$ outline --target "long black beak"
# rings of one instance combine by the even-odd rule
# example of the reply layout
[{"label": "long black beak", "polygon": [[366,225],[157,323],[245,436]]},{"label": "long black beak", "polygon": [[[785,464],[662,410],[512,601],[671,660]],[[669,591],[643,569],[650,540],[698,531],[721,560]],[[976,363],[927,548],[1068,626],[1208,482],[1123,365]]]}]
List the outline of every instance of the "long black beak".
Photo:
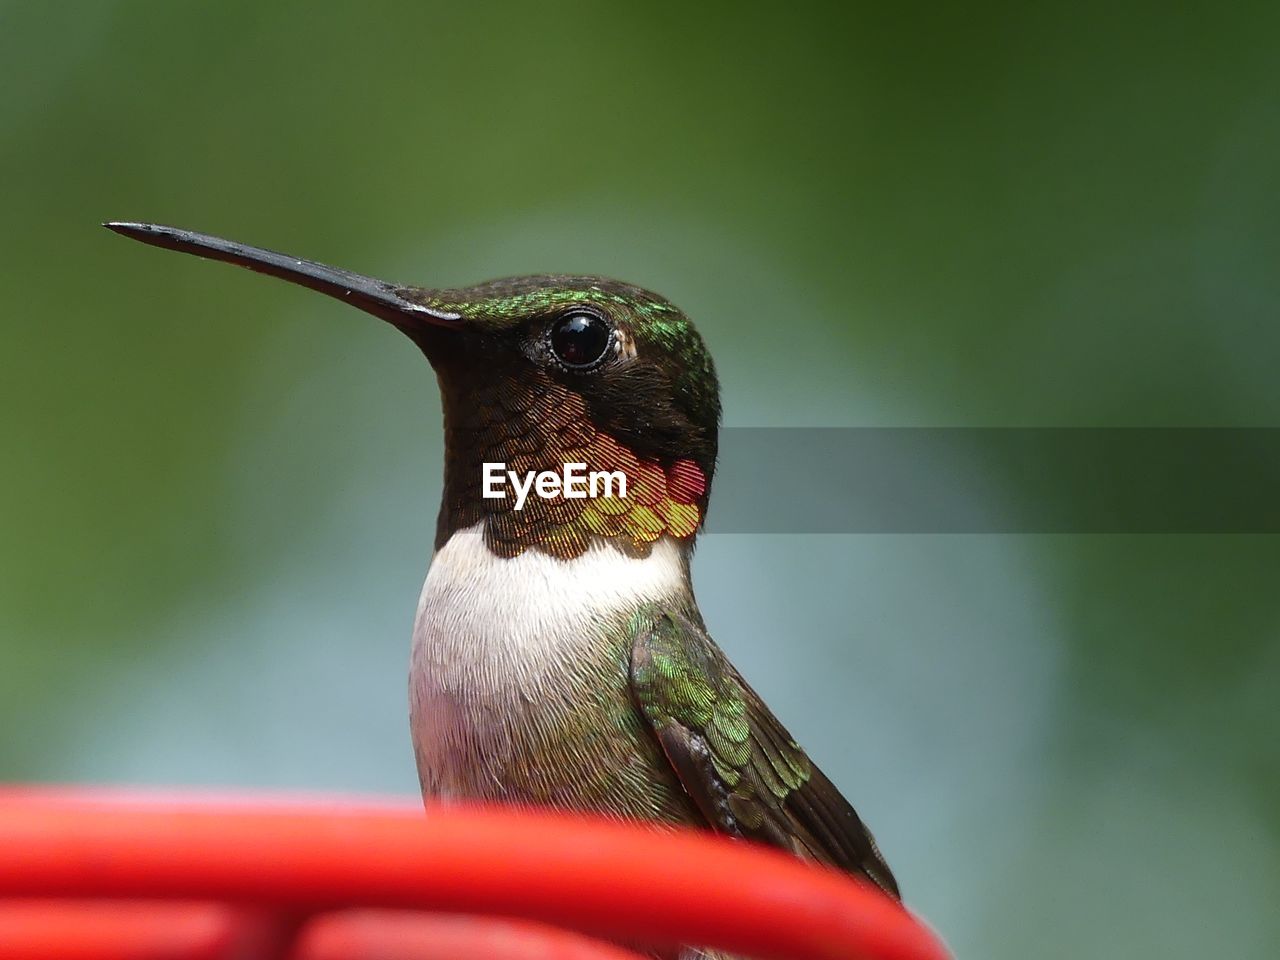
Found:
[{"label": "long black beak", "polygon": [[412,325],[414,321],[454,327],[461,318],[459,314],[436,308],[422,301],[426,299],[426,292],[410,287],[399,286],[318,263],[190,231],[153,224],[126,222],[109,222],[102,224],[112,231],[150,245],[235,264],[303,286],[343,301],[399,326]]}]

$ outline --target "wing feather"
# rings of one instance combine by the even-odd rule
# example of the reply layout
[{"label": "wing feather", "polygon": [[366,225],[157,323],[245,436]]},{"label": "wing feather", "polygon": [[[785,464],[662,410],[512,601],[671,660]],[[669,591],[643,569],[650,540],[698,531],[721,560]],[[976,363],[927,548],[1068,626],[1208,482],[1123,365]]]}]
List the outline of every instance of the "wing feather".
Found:
[{"label": "wing feather", "polygon": [[808,757],[695,620],[672,608],[648,608],[634,619],[631,676],[633,697],[689,796],[713,830],[771,844],[867,878],[897,898],[899,889],[873,838],[850,804]]}]

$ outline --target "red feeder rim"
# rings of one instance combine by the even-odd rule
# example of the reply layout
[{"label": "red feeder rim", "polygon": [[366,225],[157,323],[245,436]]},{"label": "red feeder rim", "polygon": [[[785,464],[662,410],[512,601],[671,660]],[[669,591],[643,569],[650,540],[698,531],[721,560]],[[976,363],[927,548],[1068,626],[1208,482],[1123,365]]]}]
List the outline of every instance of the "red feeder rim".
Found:
[{"label": "red feeder rim", "polygon": [[208,798],[13,787],[0,789],[0,899],[0,955],[13,960],[221,960],[232,957],[330,960],[393,956],[414,960],[466,956],[539,960],[619,960],[636,955],[586,936],[647,945],[700,944],[766,960],[946,960],[948,952],[925,926],[869,884],[763,847],[690,831],[671,831],[544,812],[421,806],[355,799]]}]

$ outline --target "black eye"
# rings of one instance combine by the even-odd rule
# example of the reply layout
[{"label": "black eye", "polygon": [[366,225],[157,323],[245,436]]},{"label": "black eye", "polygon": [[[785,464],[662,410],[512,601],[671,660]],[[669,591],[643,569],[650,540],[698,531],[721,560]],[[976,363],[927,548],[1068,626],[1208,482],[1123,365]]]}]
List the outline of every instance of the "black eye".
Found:
[{"label": "black eye", "polygon": [[608,322],[596,314],[584,311],[567,313],[555,322],[550,333],[550,345],[556,357],[567,366],[578,368],[588,368],[597,364],[604,358],[612,343],[612,330]]}]

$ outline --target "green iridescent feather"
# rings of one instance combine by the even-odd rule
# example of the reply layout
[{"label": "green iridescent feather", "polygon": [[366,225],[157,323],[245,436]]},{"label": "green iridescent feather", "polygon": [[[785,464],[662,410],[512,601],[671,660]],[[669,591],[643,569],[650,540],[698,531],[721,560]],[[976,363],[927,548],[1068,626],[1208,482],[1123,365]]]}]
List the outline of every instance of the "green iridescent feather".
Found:
[{"label": "green iridescent feather", "polygon": [[633,641],[631,684],[633,696],[684,787],[711,827],[723,833],[768,843],[860,875],[897,896],[897,885],[864,824],[841,794],[812,762],[695,620],[678,610],[650,605],[633,618],[630,625]]}]

